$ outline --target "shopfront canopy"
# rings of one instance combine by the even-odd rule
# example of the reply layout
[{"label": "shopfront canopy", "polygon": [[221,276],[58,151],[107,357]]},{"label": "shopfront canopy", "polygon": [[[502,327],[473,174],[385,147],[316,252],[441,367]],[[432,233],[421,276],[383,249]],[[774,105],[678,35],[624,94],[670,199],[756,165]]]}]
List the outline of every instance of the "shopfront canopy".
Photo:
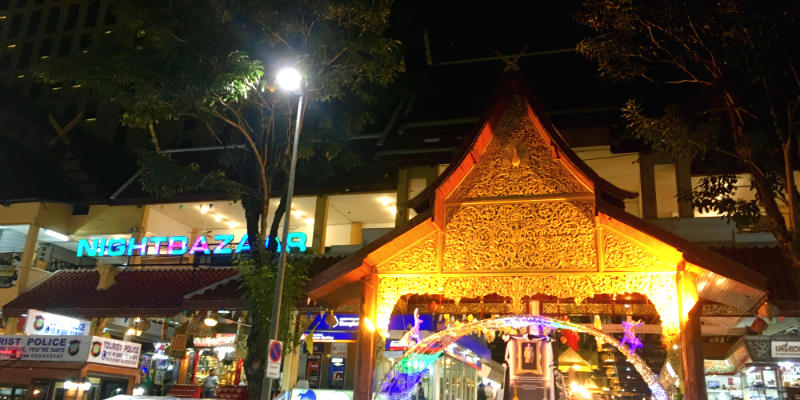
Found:
[{"label": "shopfront canopy", "polygon": [[[113,284],[106,289],[98,289],[101,274],[96,270],[62,270],[22,294],[2,308],[4,317],[15,317],[20,316],[32,308],[68,315],[76,315],[88,318],[99,317],[170,317],[187,309],[184,296],[233,277],[239,272],[234,267],[213,267],[211,268],[175,268],[129,269],[119,272],[114,278]],[[225,303],[216,298],[215,306]]]}]

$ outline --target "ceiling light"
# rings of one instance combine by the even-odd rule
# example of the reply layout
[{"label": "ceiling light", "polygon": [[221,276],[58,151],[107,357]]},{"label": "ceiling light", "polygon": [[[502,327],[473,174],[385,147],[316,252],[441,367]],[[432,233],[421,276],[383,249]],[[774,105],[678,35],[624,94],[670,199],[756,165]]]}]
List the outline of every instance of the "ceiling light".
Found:
[{"label": "ceiling light", "polygon": [[308,226],[313,226],[315,221],[313,218],[308,218],[304,220]]},{"label": "ceiling light", "polygon": [[229,221],[228,224],[231,229],[234,229],[239,226],[239,223],[235,221]]},{"label": "ceiling light", "polygon": [[216,214],[214,217],[214,218],[216,222],[221,222],[224,217],[224,216],[220,214]]},{"label": "ceiling light", "polygon": [[204,205],[200,206],[200,212],[201,214],[205,214],[209,211],[209,207],[207,205]]},{"label": "ceiling light", "polygon": [[377,199],[384,207],[385,207],[392,203],[393,199],[387,196],[382,196]]},{"label": "ceiling light", "polygon": [[203,321],[205,325],[209,327],[213,327],[217,325],[218,323],[218,321],[214,318],[212,316],[208,316]]},{"label": "ceiling light", "polygon": [[69,241],[69,237],[68,236],[52,230],[48,229],[43,229],[44,233],[49,236],[54,238],[60,241]]},{"label": "ceiling light", "polygon": [[294,210],[294,208],[291,212],[292,216],[293,216],[296,218],[302,218],[304,214],[303,212],[299,210]]},{"label": "ceiling light", "polygon": [[395,206],[390,206],[392,207],[387,207],[387,211],[389,211],[394,217],[397,213],[397,207]]}]

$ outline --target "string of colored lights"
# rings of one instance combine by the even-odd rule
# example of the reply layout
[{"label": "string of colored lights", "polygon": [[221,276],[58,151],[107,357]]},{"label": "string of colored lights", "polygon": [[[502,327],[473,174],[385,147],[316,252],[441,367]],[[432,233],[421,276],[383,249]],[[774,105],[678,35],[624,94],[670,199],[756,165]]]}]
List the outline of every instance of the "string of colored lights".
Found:
[{"label": "string of colored lights", "polygon": [[648,386],[655,400],[668,400],[667,393],[657,380],[657,376],[637,354],[612,336],[597,329],[583,325],[570,322],[557,320],[541,316],[509,316],[477,321],[448,329],[431,335],[410,348],[386,375],[380,389],[379,394],[387,397],[391,400],[408,399],[413,393],[413,389],[429,371],[429,366],[442,355],[443,349],[453,343],[461,337],[489,330],[498,331],[516,330],[536,326],[547,329],[565,329],[581,333],[589,334],[599,338],[618,349],[634,367]]}]

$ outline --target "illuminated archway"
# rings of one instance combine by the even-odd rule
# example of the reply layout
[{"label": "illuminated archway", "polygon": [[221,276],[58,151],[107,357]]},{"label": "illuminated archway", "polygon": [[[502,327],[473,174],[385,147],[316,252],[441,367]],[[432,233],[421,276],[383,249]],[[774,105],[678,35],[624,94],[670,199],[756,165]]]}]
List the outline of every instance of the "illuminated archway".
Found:
[{"label": "illuminated archway", "polygon": [[406,399],[412,394],[412,390],[423,376],[427,375],[428,367],[442,355],[445,348],[462,337],[483,330],[521,329],[531,326],[537,326],[547,329],[566,329],[581,333],[586,333],[599,338],[621,351],[641,376],[653,395],[658,400],[669,400],[666,391],[657,381],[657,377],[641,358],[634,353],[630,354],[627,347],[623,345],[614,337],[596,329],[579,324],[563,321],[541,316],[509,316],[478,321],[445,330],[429,336],[410,348],[400,360],[395,363],[382,382],[379,393],[391,400]]}]

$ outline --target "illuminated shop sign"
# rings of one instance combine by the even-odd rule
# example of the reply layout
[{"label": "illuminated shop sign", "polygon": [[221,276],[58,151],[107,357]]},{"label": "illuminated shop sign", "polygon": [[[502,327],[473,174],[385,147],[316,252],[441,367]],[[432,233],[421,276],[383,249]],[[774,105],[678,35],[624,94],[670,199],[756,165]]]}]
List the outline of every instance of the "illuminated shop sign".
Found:
[{"label": "illuminated shop sign", "polygon": [[27,315],[24,327],[24,333],[27,335],[80,335],[89,336],[91,323],[89,321],[46,312],[33,309],[29,309]]},{"label": "illuminated shop sign", "polygon": [[[120,238],[107,238],[79,239],[76,253],[77,257],[130,256],[157,256],[192,255],[197,254],[212,255],[236,254],[251,251],[247,233],[236,243],[234,235],[217,235],[213,237],[215,242],[209,243],[205,235],[198,236],[191,242],[187,236],[162,236],[144,237],[139,240]],[[307,234],[300,232],[292,232],[288,234],[287,246],[288,252],[306,252]],[[277,251],[282,251],[282,246],[278,240]],[[269,242],[269,237],[264,243],[265,249]]]}]

